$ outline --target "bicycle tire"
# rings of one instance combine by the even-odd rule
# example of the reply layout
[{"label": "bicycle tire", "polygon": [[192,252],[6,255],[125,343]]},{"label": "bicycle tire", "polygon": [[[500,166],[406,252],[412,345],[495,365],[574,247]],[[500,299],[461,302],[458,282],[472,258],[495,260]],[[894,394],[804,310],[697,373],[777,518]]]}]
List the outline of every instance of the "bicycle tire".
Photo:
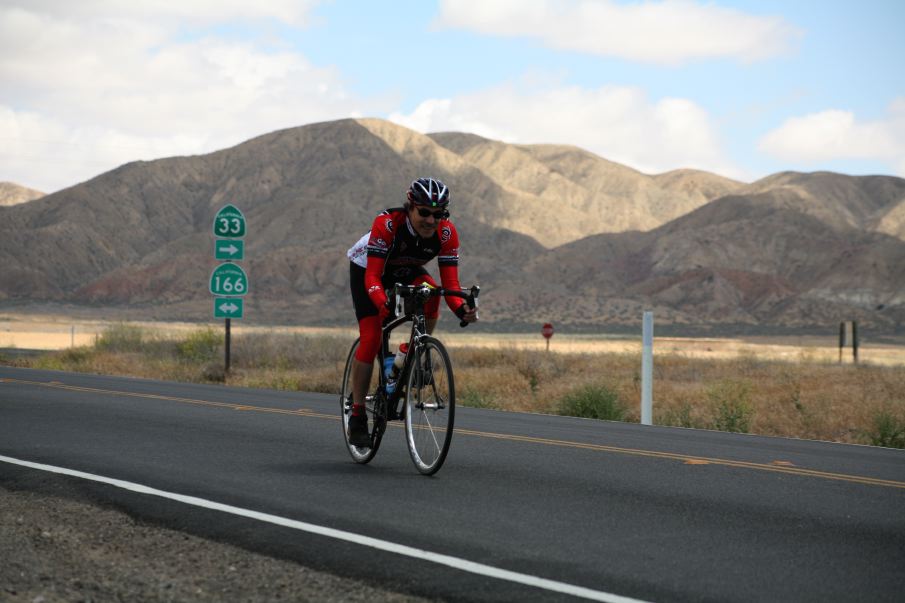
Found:
[{"label": "bicycle tire", "polygon": [[412,364],[406,380],[405,407],[405,427],[407,444],[412,461],[419,472],[425,475],[432,475],[442,467],[448,453],[454,428],[455,406],[455,392],[453,372],[449,356],[441,341],[429,336],[423,336],[411,352]]},{"label": "bicycle tire", "polygon": [[352,408],[352,387],[351,380],[352,362],[361,339],[356,339],[352,346],[348,355],[344,371],[340,394],[341,426],[346,447],[352,458],[356,463],[365,464],[372,460],[379,448],[386,425],[386,414],[379,407],[380,401],[376,395],[369,395],[370,402],[366,402],[366,412],[368,419],[369,432],[371,436],[371,448],[365,448],[352,445],[348,438],[348,423]]}]

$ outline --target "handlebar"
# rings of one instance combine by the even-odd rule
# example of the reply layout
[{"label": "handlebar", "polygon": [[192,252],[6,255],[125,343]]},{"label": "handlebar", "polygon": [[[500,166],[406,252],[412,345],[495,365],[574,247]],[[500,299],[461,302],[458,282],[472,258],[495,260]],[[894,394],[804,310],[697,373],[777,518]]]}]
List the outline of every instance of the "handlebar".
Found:
[{"label": "handlebar", "polygon": [[[391,292],[396,299],[396,316],[402,314],[402,299],[414,297],[419,298],[424,301],[432,297],[448,296],[457,297],[464,299],[470,308],[477,308],[480,287],[476,285],[467,290],[447,289],[440,287],[432,287],[426,284],[412,285],[404,285],[396,283]],[[461,328],[467,327],[469,323],[463,320],[459,322]]]}]

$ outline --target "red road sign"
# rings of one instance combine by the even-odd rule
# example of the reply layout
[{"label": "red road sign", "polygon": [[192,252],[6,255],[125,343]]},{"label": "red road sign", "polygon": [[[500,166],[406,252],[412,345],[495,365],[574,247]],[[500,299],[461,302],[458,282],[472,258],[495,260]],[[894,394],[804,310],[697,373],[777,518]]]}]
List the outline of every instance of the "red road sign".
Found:
[{"label": "red road sign", "polygon": [[542,334],[546,339],[550,339],[554,333],[554,329],[552,323],[545,323],[542,327]]}]

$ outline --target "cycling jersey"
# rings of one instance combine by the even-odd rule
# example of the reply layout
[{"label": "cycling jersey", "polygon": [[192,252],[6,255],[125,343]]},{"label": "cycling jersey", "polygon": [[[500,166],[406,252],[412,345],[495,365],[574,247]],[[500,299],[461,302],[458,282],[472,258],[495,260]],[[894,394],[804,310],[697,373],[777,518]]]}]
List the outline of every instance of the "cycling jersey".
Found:
[{"label": "cycling jersey", "polygon": [[[377,309],[387,302],[382,279],[391,273],[398,277],[398,282],[407,283],[413,277],[426,272],[422,267],[433,258],[438,258],[441,281],[444,288],[459,289],[458,273],[459,247],[458,235],[455,226],[447,219],[439,220],[435,234],[427,240],[419,236],[410,222],[405,208],[390,208],[380,213],[375,219],[369,232],[362,237],[348,250],[347,255],[352,263],[366,269],[364,277],[367,294]],[[446,304],[457,314],[464,302],[461,298],[449,297]]]}]

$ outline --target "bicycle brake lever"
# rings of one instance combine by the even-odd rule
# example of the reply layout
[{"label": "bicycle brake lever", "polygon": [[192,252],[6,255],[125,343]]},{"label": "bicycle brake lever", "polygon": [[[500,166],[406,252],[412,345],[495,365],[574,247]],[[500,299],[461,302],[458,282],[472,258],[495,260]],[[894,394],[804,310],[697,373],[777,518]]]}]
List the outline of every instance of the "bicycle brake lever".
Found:
[{"label": "bicycle brake lever", "polygon": [[401,287],[401,283],[396,283],[394,286],[395,297],[395,301],[394,316],[397,317],[402,316],[404,311],[402,294],[401,296],[399,290]]},{"label": "bicycle brake lever", "polygon": [[[477,310],[477,300],[480,290],[479,286],[476,285],[471,288],[471,292],[467,298],[466,297],[466,302],[470,308]],[[463,328],[467,327],[469,323],[463,320],[460,323],[460,327]],[[477,319],[477,313],[476,316]]]}]

